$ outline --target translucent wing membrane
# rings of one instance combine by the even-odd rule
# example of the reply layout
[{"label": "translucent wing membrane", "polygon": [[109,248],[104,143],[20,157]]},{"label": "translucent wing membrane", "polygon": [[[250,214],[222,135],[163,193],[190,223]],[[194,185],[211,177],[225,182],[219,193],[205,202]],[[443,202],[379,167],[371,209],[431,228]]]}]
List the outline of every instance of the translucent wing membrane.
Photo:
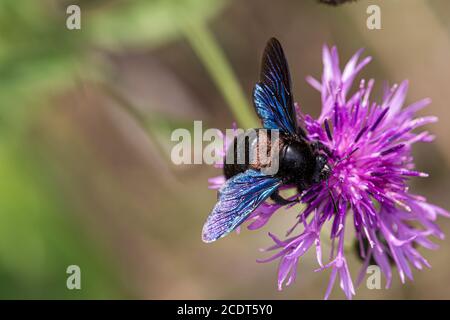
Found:
[{"label": "translucent wing membrane", "polygon": [[260,81],[255,87],[253,95],[255,108],[258,115],[261,118],[264,128],[271,129],[279,129],[287,133],[297,134],[297,125],[295,116],[295,112],[291,90],[291,83],[288,65],[281,45],[274,37],[268,42],[263,56]]},{"label": "translucent wing membrane", "polygon": [[281,185],[281,179],[274,177],[265,175],[257,170],[249,169],[243,173],[236,175],[228,180],[219,191],[218,201],[203,227],[202,238],[204,242],[212,242],[228,234],[241,224],[250,214]]}]

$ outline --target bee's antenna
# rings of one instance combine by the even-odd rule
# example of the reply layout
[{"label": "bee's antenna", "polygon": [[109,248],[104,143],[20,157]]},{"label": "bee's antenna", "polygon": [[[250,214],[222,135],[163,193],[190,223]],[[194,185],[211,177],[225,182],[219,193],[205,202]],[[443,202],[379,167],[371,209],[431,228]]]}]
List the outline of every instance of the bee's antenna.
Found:
[{"label": "bee's antenna", "polygon": [[351,151],[348,155],[343,158],[339,159],[334,165],[332,168],[333,170],[335,166],[336,166],[341,162],[347,159],[353,155],[359,148],[360,147],[357,147]]}]

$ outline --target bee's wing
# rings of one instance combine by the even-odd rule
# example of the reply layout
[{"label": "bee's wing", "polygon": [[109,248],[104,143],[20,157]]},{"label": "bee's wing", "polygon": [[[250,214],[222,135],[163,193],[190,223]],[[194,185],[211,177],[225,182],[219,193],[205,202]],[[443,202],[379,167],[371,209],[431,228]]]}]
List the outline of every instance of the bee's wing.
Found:
[{"label": "bee's wing", "polygon": [[260,79],[260,82],[255,86],[253,94],[255,108],[258,115],[261,119],[264,128],[269,129],[278,129],[287,133],[294,134],[298,132],[292,93],[291,92],[291,83],[288,65],[281,45],[275,38],[271,38],[268,42],[263,55]]},{"label": "bee's wing", "polygon": [[253,169],[250,169],[227,180],[219,191],[218,201],[206,221],[203,227],[202,238],[204,242],[212,242],[228,234],[241,224],[255,209],[281,185],[281,179],[263,174]]}]

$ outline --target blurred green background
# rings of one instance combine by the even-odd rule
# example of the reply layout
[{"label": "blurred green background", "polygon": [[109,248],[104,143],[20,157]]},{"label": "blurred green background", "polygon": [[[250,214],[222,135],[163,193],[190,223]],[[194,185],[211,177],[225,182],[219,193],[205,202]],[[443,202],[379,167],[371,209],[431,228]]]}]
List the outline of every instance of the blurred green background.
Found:
[{"label": "blurred green background", "polygon": [[[419,170],[430,172],[430,178],[411,181],[413,191],[424,195],[432,202],[449,209],[450,119],[450,1],[443,0],[360,1],[337,8],[321,5],[313,0],[227,0],[86,0],[82,1],[32,0],[1,0],[0,5],[0,298],[59,298],[218,299],[223,298],[322,299],[328,282],[328,272],[313,273],[317,266],[311,253],[300,264],[297,283],[281,292],[276,290],[276,263],[256,264],[255,260],[265,256],[257,250],[270,244],[267,231],[281,234],[293,221],[295,215],[282,212],[260,231],[244,231],[210,245],[201,242],[200,233],[204,220],[215,202],[216,192],[207,189],[207,178],[220,174],[219,170],[206,165],[174,166],[170,160],[172,129],[183,127],[192,128],[193,120],[204,120],[203,127],[228,128],[237,117],[246,126],[255,122],[250,99],[253,86],[258,77],[261,54],[267,39],[275,35],[283,44],[290,63],[296,99],[307,113],[318,116],[320,96],[303,81],[307,74],[319,76],[321,72],[321,46],[325,43],[338,45],[342,63],[361,46],[375,58],[362,75],[376,78],[376,95],[380,96],[383,80],[399,82],[405,78],[410,80],[409,103],[430,96],[434,102],[421,113],[437,115],[441,122],[427,128],[437,135],[435,143],[417,145],[414,151]],[[356,299],[450,299],[450,243],[445,240],[438,251],[423,252],[434,270],[414,271],[415,281],[402,286],[397,276],[391,289],[369,290],[362,286],[357,291]],[[382,30],[366,29],[368,4],[378,4],[381,8]],[[82,290],[68,290],[66,268],[73,263],[81,268]],[[81,30],[68,30],[66,7],[75,3],[81,7]],[[350,253],[348,258],[353,277],[358,271],[360,262]],[[449,235],[450,222],[442,219],[439,224]],[[332,298],[344,298],[336,285]]]}]

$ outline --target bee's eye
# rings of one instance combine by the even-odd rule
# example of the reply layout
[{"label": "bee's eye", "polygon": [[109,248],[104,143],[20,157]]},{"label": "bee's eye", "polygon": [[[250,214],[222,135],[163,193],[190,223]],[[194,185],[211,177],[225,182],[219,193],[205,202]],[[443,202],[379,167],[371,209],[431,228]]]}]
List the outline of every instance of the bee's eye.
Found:
[{"label": "bee's eye", "polygon": [[317,162],[320,166],[321,168],[327,163],[327,159],[323,154],[322,156],[321,154],[317,156]]}]

